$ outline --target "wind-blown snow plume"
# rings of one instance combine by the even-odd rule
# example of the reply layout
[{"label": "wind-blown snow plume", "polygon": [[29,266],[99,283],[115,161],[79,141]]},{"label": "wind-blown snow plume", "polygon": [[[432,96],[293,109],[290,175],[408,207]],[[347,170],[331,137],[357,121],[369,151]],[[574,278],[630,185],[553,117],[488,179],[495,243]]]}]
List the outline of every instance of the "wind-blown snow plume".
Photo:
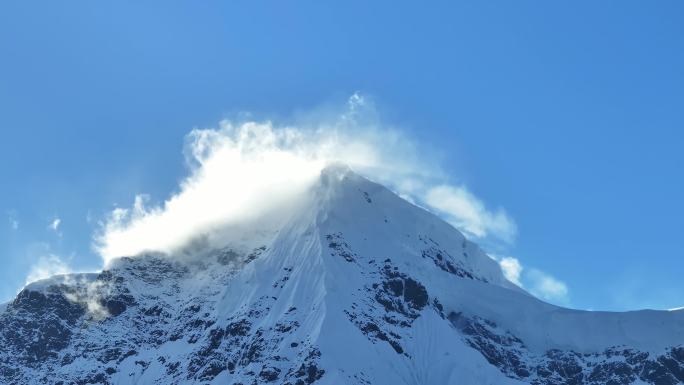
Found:
[{"label": "wind-blown snow plume", "polygon": [[545,272],[535,268],[524,267],[517,258],[508,256],[504,257],[493,255],[491,256],[498,262],[504,276],[510,281],[529,292],[535,296],[551,303],[566,305],[570,303],[568,286],[564,282]]},{"label": "wind-blown snow plume", "polygon": [[40,257],[31,267],[26,279],[25,284],[48,278],[55,275],[62,275],[71,273],[72,271],[68,264],[55,254],[48,254]]},{"label": "wind-blown snow plume", "polygon": [[565,283],[542,271],[535,269],[531,269],[528,275],[531,282],[531,286],[529,289],[531,293],[540,298],[557,303],[563,303],[568,301],[568,289]]},{"label": "wind-blown snow plume", "polygon": [[511,257],[504,257],[499,260],[500,266],[505,277],[510,281],[521,287],[523,286],[520,279],[523,268],[519,261],[515,258]]},{"label": "wind-blown snow plume", "polygon": [[[217,236],[229,226],[259,218],[295,204],[304,191],[313,184],[323,168],[333,163],[343,163],[360,173],[392,188],[398,193],[416,202],[438,210],[453,224],[472,236],[482,238],[492,236],[509,242],[515,236],[515,224],[503,211],[489,212],[482,202],[461,185],[451,185],[435,162],[420,154],[413,142],[398,130],[385,126],[379,121],[371,103],[364,97],[354,93],[343,112],[324,119],[309,119],[302,123],[278,125],[270,121],[221,121],[217,129],[194,129],[186,138],[186,159],[191,173],[181,184],[179,190],[161,205],[148,205],[149,199],[142,195],[137,196],[132,207],[112,210],[95,239],[95,246],[106,262],[116,257],[152,251],[172,253],[195,241],[215,243]],[[453,191],[461,192],[458,204],[454,204]]]},{"label": "wind-blown snow plume", "polygon": [[485,206],[483,202],[471,193],[463,186],[457,186],[439,185],[428,190],[425,199],[429,206],[440,211],[450,223],[468,234],[481,238],[491,233],[507,242],[512,242],[517,231],[515,223],[510,219],[503,209],[499,209],[495,212],[490,212]]}]

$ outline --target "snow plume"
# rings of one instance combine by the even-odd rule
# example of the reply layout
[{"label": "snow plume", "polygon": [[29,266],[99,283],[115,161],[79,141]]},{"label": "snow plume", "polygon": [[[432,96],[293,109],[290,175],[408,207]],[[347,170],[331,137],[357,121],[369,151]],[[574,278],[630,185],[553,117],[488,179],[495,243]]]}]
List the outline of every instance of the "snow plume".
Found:
[{"label": "snow plume", "polygon": [[497,260],[504,275],[507,279],[537,297],[553,303],[565,305],[569,304],[569,291],[567,285],[558,279],[547,273],[535,268],[525,268],[517,258],[511,257],[503,257],[492,255],[493,259]]},{"label": "snow plume", "polygon": [[568,289],[565,283],[546,273],[536,269],[530,269],[528,276],[531,283],[529,291],[536,296],[549,301],[559,303],[566,303],[568,300]]},{"label": "snow plume", "polygon": [[80,279],[76,276],[65,276],[63,282],[66,286],[63,292],[64,297],[69,301],[81,305],[86,310],[86,314],[93,320],[101,320],[110,316],[109,312],[103,304],[105,299],[111,290],[110,284],[100,281],[95,281],[82,278]]},{"label": "snow plume", "polygon": [[45,287],[60,284],[63,296],[69,301],[83,306],[90,318],[97,320],[103,319],[109,316],[107,309],[103,305],[103,298],[107,297],[111,290],[111,284],[93,279],[98,273],[75,273],[63,259],[54,254],[48,254],[41,257],[32,266],[26,279],[24,288],[30,287],[34,290],[39,290]]},{"label": "snow plume", "polygon": [[72,271],[68,264],[55,254],[47,254],[49,255],[42,256],[31,266],[25,282],[27,284],[40,280],[48,278],[55,275],[63,275],[71,273]]},{"label": "snow plume", "polygon": [[512,242],[517,232],[516,224],[509,217],[504,210],[500,208],[493,213],[485,207],[484,203],[470,192],[463,186],[457,186],[439,185],[428,190],[425,197],[427,205],[440,211],[451,224],[470,235],[481,238],[491,234],[508,243]]},{"label": "snow plume", "polygon": [[186,245],[219,233],[221,228],[237,223],[256,219],[273,209],[285,206],[293,201],[315,180],[323,164],[309,153],[307,148],[299,147],[303,139],[302,134],[290,129],[276,130],[270,122],[261,123],[249,122],[238,125],[225,121],[215,130],[194,130],[187,136],[187,152],[192,170],[190,176],[181,183],[179,191],[160,206],[150,206],[148,197],[143,195],[136,196],[132,208],[116,208],[105,223],[103,233],[97,238],[97,248],[106,261],[113,257],[139,254],[152,251],[171,253]]},{"label": "snow plume", "polygon": [[189,245],[218,245],[219,234],[225,234],[227,228],[269,216],[275,211],[294,206],[304,191],[315,182],[323,168],[334,163],[344,163],[359,173],[391,188],[404,197],[440,212],[456,227],[477,238],[492,237],[509,241],[515,236],[515,224],[502,210],[492,213],[462,185],[451,185],[435,162],[423,155],[431,151],[419,151],[413,141],[399,131],[380,122],[371,102],[359,94],[354,93],[341,113],[313,113],[290,124],[276,124],[270,121],[221,121],[218,128],[193,130],[187,135],[185,153],[190,173],[181,183],[177,192],[160,205],[151,205],[148,197],[139,194],[130,208],[116,208],[102,224],[101,231],[95,236],[95,247],[106,262],[118,256],[131,256],[146,252],[176,253]]},{"label": "snow plume", "polygon": [[500,266],[505,277],[510,281],[521,287],[523,286],[520,280],[521,275],[523,268],[521,264],[518,259],[511,257],[504,257],[499,260]]}]

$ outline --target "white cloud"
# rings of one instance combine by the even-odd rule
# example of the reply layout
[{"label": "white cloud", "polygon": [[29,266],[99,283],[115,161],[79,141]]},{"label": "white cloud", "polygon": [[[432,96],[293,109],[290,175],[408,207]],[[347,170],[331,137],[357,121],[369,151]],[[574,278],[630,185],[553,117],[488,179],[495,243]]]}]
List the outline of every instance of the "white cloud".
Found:
[{"label": "white cloud", "polygon": [[110,284],[100,281],[91,281],[84,279],[80,279],[72,277],[67,277],[63,282],[77,290],[70,292],[63,292],[65,298],[71,302],[79,304],[85,307],[88,315],[95,320],[101,320],[110,316],[109,312],[102,304],[102,300],[111,289]]},{"label": "white cloud", "polygon": [[118,256],[133,255],[148,251],[174,252],[193,242],[217,243],[217,229],[255,219],[280,207],[290,206],[303,191],[314,182],[324,167],[333,163],[344,163],[363,175],[386,185],[411,201],[439,211],[455,226],[472,236],[482,238],[491,237],[511,242],[515,234],[515,223],[500,209],[493,212],[463,186],[452,186],[434,161],[429,158],[430,151],[418,151],[414,142],[399,131],[380,122],[371,102],[359,94],[353,94],[345,109],[337,113],[312,113],[291,124],[275,124],[269,121],[221,121],[217,129],[194,129],[186,137],[185,156],[191,172],[180,184],[178,192],[160,204],[154,204],[144,195],[136,196],[132,207],[120,207],[112,210],[95,236],[94,245],[106,262]]},{"label": "white cloud", "polygon": [[507,279],[539,298],[553,303],[566,304],[569,302],[569,290],[566,284],[553,276],[538,269],[532,268],[526,269],[517,258],[511,257],[501,257],[493,255],[492,258],[498,261],[504,275]]},{"label": "white cloud", "polygon": [[89,316],[95,319],[102,319],[109,316],[107,309],[103,307],[101,299],[107,294],[110,289],[109,285],[101,281],[93,280],[78,274],[72,274],[74,272],[66,261],[59,256],[50,252],[50,245],[43,243],[36,243],[31,246],[32,252],[38,252],[43,253],[31,267],[25,281],[25,286],[34,282],[57,276],[51,283],[56,282],[67,285],[76,290],[63,293],[66,299],[72,302],[83,305],[86,309]]},{"label": "white cloud", "polygon": [[181,183],[180,191],[160,205],[150,204],[149,196],[141,195],[136,196],[132,207],[113,210],[104,226],[103,232],[97,238],[96,247],[105,260],[124,255],[134,255],[148,251],[173,252],[200,237],[211,238],[217,234],[216,229],[237,223],[255,220],[266,213],[290,203],[304,191],[315,179],[324,165],[312,152],[314,148],[289,148],[307,144],[300,132],[288,129],[275,130],[271,123],[248,123],[237,125],[223,121],[219,130],[193,130],[188,137],[188,152],[191,157],[193,168],[191,175]]},{"label": "white cloud", "polygon": [[428,190],[425,198],[428,205],[442,212],[451,224],[477,238],[483,238],[491,234],[498,238],[507,242],[512,242],[517,232],[517,227],[514,221],[507,215],[503,209],[498,209],[494,212],[487,209],[483,202],[462,186],[439,185]]},{"label": "white cloud", "polygon": [[103,319],[109,316],[107,309],[103,306],[101,299],[110,291],[110,286],[106,283],[101,281],[93,280],[77,275],[71,275],[74,271],[58,255],[50,254],[39,258],[37,262],[33,265],[25,281],[25,285],[44,279],[56,276],[61,276],[56,278],[56,282],[69,286],[75,290],[63,293],[65,298],[71,302],[80,304],[85,307],[89,316],[95,319]]},{"label": "white cloud", "polygon": [[546,273],[536,269],[530,269],[525,277],[530,281],[529,287],[529,291],[536,296],[548,301],[564,303],[568,301],[568,288],[565,283]]},{"label": "white cloud", "polygon": [[520,280],[521,275],[523,268],[521,264],[518,259],[511,257],[504,257],[498,261],[503,272],[505,277],[510,281],[521,287],[523,286]]},{"label": "white cloud", "polygon": [[48,226],[48,230],[49,229],[53,231],[59,236],[61,237],[62,234],[61,233],[59,229],[61,223],[61,219],[58,217],[56,217],[56,218],[52,220]]},{"label": "white cloud", "polygon": [[54,254],[47,254],[49,255],[42,256],[32,265],[26,279],[26,284],[50,277],[56,275],[68,274],[72,272],[68,265],[58,256]]}]

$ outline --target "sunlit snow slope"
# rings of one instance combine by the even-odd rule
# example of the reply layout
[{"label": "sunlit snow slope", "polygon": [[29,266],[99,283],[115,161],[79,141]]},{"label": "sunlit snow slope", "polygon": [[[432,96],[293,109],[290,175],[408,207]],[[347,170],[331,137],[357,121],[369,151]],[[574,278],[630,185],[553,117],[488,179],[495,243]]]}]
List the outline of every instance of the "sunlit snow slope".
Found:
[{"label": "sunlit snow slope", "polygon": [[622,313],[588,312],[564,309],[541,302],[506,280],[495,262],[459,232],[435,216],[341,166],[326,169],[307,199],[284,221],[275,226],[244,231],[223,249],[176,257],[151,254],[117,260],[101,273],[55,277],[29,285],[0,314],[0,382],[8,384],[520,384],[676,384],[684,382],[684,311],[646,311]]}]

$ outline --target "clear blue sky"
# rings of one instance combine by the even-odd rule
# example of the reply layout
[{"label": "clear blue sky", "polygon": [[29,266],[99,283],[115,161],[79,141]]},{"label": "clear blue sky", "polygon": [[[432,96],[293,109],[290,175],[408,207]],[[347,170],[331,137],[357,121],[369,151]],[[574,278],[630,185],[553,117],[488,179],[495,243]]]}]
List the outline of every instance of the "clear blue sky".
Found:
[{"label": "clear blue sky", "polygon": [[[407,129],[412,136],[445,152],[444,166],[490,206],[503,206],[518,225],[518,238],[509,254],[564,281],[569,289],[569,305],[580,308],[617,310],[684,306],[684,175],[684,3],[677,1],[517,1],[383,2],[345,1],[332,5],[321,2],[208,1],[194,2],[121,1],[113,3],[85,1],[10,1],[0,3],[0,267],[0,299],[7,300],[21,287],[32,265],[45,253],[61,254],[76,269],[98,268],[100,262],[90,246],[96,223],[116,203],[129,205],[134,194],[144,192],[163,200],[185,173],[181,151],[184,136],[191,128],[214,126],[222,118],[243,110],[264,116],[282,116],[345,98],[357,90],[374,97],[387,121]],[[56,217],[62,220],[56,232],[48,227]]]}]

